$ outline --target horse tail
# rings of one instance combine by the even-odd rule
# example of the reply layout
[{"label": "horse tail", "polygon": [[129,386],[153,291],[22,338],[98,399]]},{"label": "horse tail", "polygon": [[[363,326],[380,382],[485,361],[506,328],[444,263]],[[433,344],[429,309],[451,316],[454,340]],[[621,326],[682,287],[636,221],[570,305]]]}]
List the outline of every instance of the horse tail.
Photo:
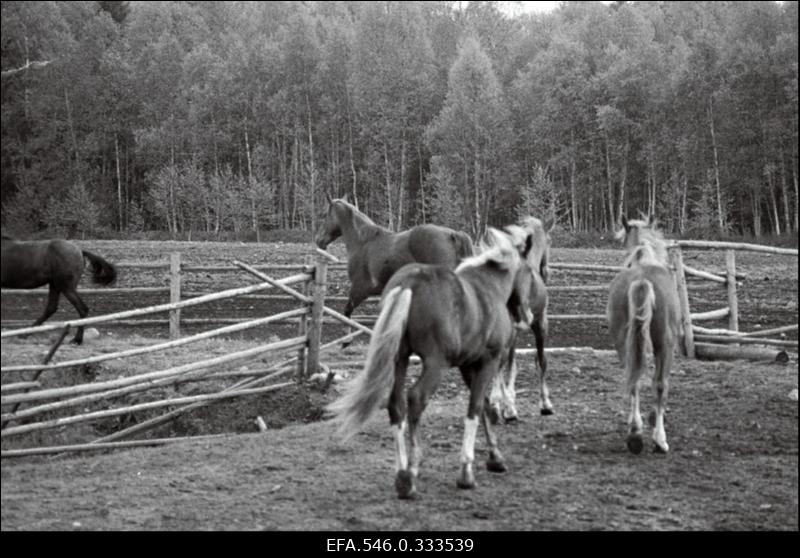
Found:
[{"label": "horse tail", "polygon": [[327,408],[341,420],[339,431],[343,438],[347,439],[357,432],[384,400],[394,381],[394,361],[405,331],[413,290],[399,286],[390,290],[383,300],[382,309],[376,322],[370,342],[364,368],[361,374],[353,381],[349,390],[342,398],[330,404]]},{"label": "horse tail", "polygon": [[626,342],[626,367],[628,371],[628,389],[632,388],[642,375],[646,361],[646,348],[650,342],[650,326],[655,305],[655,296],[652,283],[645,279],[639,279],[632,282],[628,289],[628,307],[629,315]]},{"label": "horse tail", "polygon": [[474,255],[474,250],[472,241],[467,233],[460,231],[454,231],[451,237],[455,250],[455,252],[459,262]]},{"label": "horse tail", "polygon": [[82,253],[84,258],[88,260],[92,269],[92,276],[94,284],[108,285],[115,281],[117,276],[117,271],[115,266],[101,257],[88,251],[83,250]]}]

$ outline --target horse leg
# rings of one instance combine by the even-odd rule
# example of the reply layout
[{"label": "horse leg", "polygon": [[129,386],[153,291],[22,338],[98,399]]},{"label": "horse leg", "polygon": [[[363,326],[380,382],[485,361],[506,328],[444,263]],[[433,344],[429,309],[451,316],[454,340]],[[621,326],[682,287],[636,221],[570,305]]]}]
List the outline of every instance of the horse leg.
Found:
[{"label": "horse leg", "polygon": [[48,295],[48,301],[43,313],[31,326],[37,326],[41,324],[54,314],[57,311],[60,293],[50,284]]},{"label": "horse leg", "polygon": [[459,488],[468,489],[476,487],[474,472],[474,449],[479,417],[483,414],[486,389],[496,374],[499,362],[495,359],[487,363],[482,363],[477,365],[461,367],[461,372],[470,388],[470,397],[468,409],[464,421],[464,435],[462,443],[461,460],[461,469],[457,484]]},{"label": "horse leg", "polygon": [[668,345],[667,347],[662,347],[660,351],[655,355],[655,372],[653,380],[653,388],[655,396],[655,423],[652,436],[654,443],[653,451],[656,453],[667,453],[669,449],[664,428],[665,412],[668,390],[668,381],[673,359],[673,354],[672,347]]},{"label": "horse leg", "polygon": [[449,366],[443,358],[435,357],[428,357],[423,362],[423,370],[418,380],[409,391],[407,397],[408,403],[409,429],[411,445],[410,456],[410,471],[415,479],[418,475],[423,453],[419,437],[419,425],[420,419],[430,397],[436,389],[441,378],[443,371]]},{"label": "horse leg", "polygon": [[395,360],[395,377],[388,403],[388,412],[395,439],[396,459],[396,470],[395,487],[399,498],[408,499],[416,496],[416,490],[414,484],[414,476],[409,469],[409,462],[406,444],[406,432],[408,428],[406,402],[403,395],[408,359],[407,355],[398,354]]},{"label": "horse leg", "polygon": [[[639,380],[643,372],[643,368],[639,369],[634,368],[628,362],[628,384],[629,406],[630,409],[628,421],[629,427],[629,432],[627,440],[627,446],[630,451],[635,454],[639,454],[643,447],[641,432],[643,428],[643,421],[640,413],[639,398]],[[627,356],[630,360],[630,355]]]},{"label": "horse leg", "polygon": [[502,376],[500,381],[503,385],[503,407],[501,413],[502,417],[506,423],[518,422],[518,414],[515,403],[516,399],[516,394],[515,385],[518,369],[515,358],[512,355],[509,365],[509,374],[507,383],[502,382]]},{"label": "horse leg", "polygon": [[540,371],[540,415],[547,416],[553,414],[553,406],[550,400],[548,387],[546,382],[547,368],[547,358],[544,349],[545,340],[547,335],[548,325],[546,316],[542,316],[541,318],[534,321],[532,328],[535,337],[537,352],[537,359]]},{"label": "horse leg", "polygon": [[[76,309],[81,319],[88,316],[88,308],[79,296],[76,290],[72,289],[70,290],[65,290],[64,295]],[[79,326],[75,336],[70,343],[81,345],[82,345],[84,328],[83,326]]]},{"label": "horse leg", "polygon": [[[348,300],[346,303],[343,313],[344,317],[350,318],[354,309],[366,299],[368,295],[357,292],[351,289]],[[351,344],[352,340],[342,341],[341,348],[346,348]],[[352,332],[353,328],[348,325],[348,334]]]},{"label": "horse leg", "polygon": [[487,469],[491,472],[502,473],[508,471],[502,455],[498,448],[497,439],[496,435],[491,424],[488,408],[485,408],[482,414],[482,420],[487,442],[489,449],[489,457],[487,461]]},{"label": "horse leg", "polygon": [[496,424],[500,421],[500,417],[503,416],[502,411],[502,407],[509,397],[507,389],[504,380],[504,372],[499,372],[492,383],[490,393],[485,403],[487,415],[492,424]]}]

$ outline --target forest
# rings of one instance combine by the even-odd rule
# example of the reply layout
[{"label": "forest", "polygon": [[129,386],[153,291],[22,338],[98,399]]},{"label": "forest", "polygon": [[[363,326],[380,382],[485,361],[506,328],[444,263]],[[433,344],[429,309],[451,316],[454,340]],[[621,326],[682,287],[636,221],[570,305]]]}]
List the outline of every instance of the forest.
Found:
[{"label": "forest", "polygon": [[576,233],[604,234],[618,225],[621,215],[656,214],[667,233],[697,238],[798,236],[798,2],[561,2],[553,12],[509,15],[500,2],[419,1],[223,2],[3,1],[2,8],[2,231],[18,236],[59,235],[99,238],[133,238],[154,230],[178,239],[261,239],[266,230],[314,229],[326,211],[328,197],[345,197],[380,224],[396,231],[426,222],[453,226],[477,237],[487,226],[508,223],[525,214],[556,218],[559,228]]}]

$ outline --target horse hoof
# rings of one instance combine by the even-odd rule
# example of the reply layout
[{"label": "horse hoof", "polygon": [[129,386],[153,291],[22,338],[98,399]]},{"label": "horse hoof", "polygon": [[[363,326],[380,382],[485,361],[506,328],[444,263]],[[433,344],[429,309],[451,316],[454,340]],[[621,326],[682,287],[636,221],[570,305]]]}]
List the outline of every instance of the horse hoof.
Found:
[{"label": "horse hoof", "polygon": [[540,414],[543,416],[550,416],[554,414],[553,410],[548,408],[544,408],[540,409]]},{"label": "horse hoof", "polygon": [[78,346],[82,345],[82,340],[74,339],[73,338],[70,342],[70,344],[78,345]]},{"label": "horse hoof", "polygon": [[477,486],[474,480],[460,478],[457,480],[457,484],[458,488],[463,489],[473,489]]},{"label": "horse hoof", "polygon": [[654,443],[652,451],[655,454],[667,454],[668,452],[668,448],[665,448],[656,443]]},{"label": "horse hoof", "polygon": [[519,422],[518,416],[516,415],[511,415],[513,416],[504,417],[504,420],[505,424],[515,424]]},{"label": "horse hoof", "polygon": [[508,471],[507,467],[503,461],[492,457],[490,457],[486,464],[488,471],[495,473],[504,473]]},{"label": "horse hoof", "polygon": [[637,455],[640,454],[643,448],[643,443],[642,438],[640,434],[630,434],[627,439],[627,446],[630,452]]},{"label": "horse hoof", "polygon": [[395,481],[395,486],[399,499],[412,499],[416,497],[416,490],[414,486],[414,478],[410,471],[404,470],[398,472]]}]

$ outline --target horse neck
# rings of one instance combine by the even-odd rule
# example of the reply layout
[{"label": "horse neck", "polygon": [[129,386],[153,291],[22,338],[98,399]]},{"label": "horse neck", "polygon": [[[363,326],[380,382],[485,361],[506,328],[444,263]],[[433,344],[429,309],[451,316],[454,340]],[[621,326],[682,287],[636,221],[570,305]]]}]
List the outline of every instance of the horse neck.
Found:
[{"label": "horse neck", "polygon": [[391,232],[376,224],[365,215],[352,208],[348,208],[349,210],[350,218],[341,220],[340,224],[340,228],[348,253],[352,253],[354,251],[364,243],[364,237],[369,235],[369,233],[389,233]]}]

